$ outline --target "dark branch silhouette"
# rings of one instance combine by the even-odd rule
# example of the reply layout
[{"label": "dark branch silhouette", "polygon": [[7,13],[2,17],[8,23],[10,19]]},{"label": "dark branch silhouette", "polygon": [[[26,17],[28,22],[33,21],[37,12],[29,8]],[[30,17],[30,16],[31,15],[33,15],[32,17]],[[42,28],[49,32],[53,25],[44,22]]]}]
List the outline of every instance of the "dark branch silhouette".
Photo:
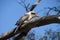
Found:
[{"label": "dark branch silhouette", "polygon": [[59,15],[60,15],[60,10],[58,9],[56,8],[58,7],[51,7],[53,8],[48,7],[49,11],[47,12],[47,16],[48,16],[50,11],[53,10],[59,13],[56,14]]},{"label": "dark branch silhouette", "polygon": [[[27,12],[32,11],[38,4],[41,0],[37,0],[31,7],[29,2],[27,6],[26,7],[25,1],[21,0],[20,1],[22,2],[17,2],[23,7],[24,7]],[[29,8],[29,6],[30,6],[30,7]]]}]

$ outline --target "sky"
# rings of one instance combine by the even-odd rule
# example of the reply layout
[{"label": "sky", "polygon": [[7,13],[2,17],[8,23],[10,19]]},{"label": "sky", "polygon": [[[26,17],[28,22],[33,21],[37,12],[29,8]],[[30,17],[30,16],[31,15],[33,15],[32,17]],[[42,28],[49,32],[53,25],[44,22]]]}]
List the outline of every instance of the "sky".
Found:
[{"label": "sky", "polygon": [[[16,27],[16,25],[15,24],[18,19],[26,12],[24,8],[20,5],[18,3],[19,0],[0,0],[0,34],[5,33],[3,32],[7,32]],[[44,8],[51,7],[55,7],[56,5],[56,7],[60,6],[60,5],[59,1],[58,3],[57,0],[42,0],[36,7],[34,10],[37,14],[38,15],[41,17],[44,16],[46,16],[46,14],[48,10]],[[60,24],[59,24],[53,23],[55,24],[51,24],[39,27],[33,28],[29,31],[30,32],[28,33],[33,32],[37,35],[35,36],[39,36],[35,38],[40,38],[39,37],[43,32],[44,34],[44,30],[46,30],[51,29],[55,31],[59,29],[60,28]],[[30,3],[32,4],[37,0],[32,1],[32,0],[30,0],[31,2]],[[54,10],[52,14],[52,10],[50,13],[52,15],[56,13],[55,11],[54,13]],[[29,3],[29,2],[26,1],[26,3]],[[39,8],[39,9],[38,10],[38,8]],[[37,39],[37,40],[38,40],[39,39]]]}]

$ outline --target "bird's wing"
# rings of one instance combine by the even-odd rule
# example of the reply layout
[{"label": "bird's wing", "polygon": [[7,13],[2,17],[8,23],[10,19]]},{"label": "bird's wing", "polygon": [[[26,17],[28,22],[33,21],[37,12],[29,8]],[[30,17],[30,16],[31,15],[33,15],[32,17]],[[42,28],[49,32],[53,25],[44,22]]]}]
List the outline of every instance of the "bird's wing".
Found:
[{"label": "bird's wing", "polygon": [[17,25],[17,27],[15,31],[15,34],[17,32],[19,28],[23,23],[24,21],[28,19],[29,15],[26,14],[20,18],[16,23],[15,25]]},{"label": "bird's wing", "polygon": [[20,26],[18,25],[22,25],[24,21],[28,19],[29,15],[26,14],[20,18],[16,23],[15,25]]}]

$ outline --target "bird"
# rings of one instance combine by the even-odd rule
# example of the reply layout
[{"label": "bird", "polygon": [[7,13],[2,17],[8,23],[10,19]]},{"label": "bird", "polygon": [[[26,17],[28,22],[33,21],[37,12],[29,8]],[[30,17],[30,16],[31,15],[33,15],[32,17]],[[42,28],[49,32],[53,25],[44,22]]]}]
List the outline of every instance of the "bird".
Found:
[{"label": "bird", "polygon": [[16,22],[15,26],[16,24],[17,26],[17,27],[15,31],[16,32],[17,31],[19,27],[22,27],[20,26],[30,21],[32,18],[37,17],[38,17],[36,13],[33,11],[31,11],[26,13]]}]

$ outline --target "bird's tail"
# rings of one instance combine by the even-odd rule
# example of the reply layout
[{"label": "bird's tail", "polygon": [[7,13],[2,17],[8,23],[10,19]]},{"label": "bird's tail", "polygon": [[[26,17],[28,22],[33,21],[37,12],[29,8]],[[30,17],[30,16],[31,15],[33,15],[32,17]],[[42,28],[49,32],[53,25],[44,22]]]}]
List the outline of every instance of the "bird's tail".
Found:
[{"label": "bird's tail", "polygon": [[14,33],[16,33],[18,31],[21,26],[20,24],[19,26],[17,26]]},{"label": "bird's tail", "polygon": [[18,30],[20,26],[17,26],[14,33],[16,33]]},{"label": "bird's tail", "polygon": [[15,33],[20,29],[23,24],[23,23],[19,25],[17,25],[17,26],[14,33]]},{"label": "bird's tail", "polygon": [[23,21],[19,21],[21,22],[18,22],[14,25],[18,25],[17,26],[14,33],[16,33],[23,23]]}]

